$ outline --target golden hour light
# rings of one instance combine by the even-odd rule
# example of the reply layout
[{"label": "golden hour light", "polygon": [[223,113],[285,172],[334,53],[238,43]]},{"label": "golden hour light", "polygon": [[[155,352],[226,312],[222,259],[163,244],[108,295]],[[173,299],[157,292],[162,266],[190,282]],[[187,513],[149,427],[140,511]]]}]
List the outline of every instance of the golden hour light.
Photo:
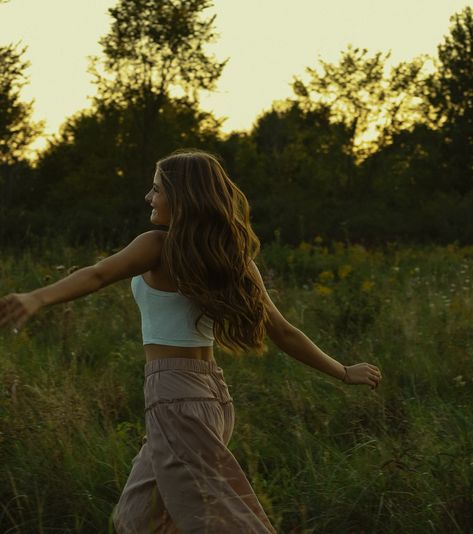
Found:
[{"label": "golden hour light", "polygon": [[228,534],[472,533],[473,514],[473,0],[0,0],[0,533],[147,534],[153,532]]},{"label": "golden hour light", "polygon": [[[216,15],[215,24],[216,40],[205,47],[220,60],[229,59],[213,92],[202,91],[200,97],[202,107],[221,118],[227,117],[221,129],[225,132],[249,129],[262,111],[270,108],[273,101],[292,97],[291,83],[293,77],[303,75],[305,67],[315,67],[318,58],[332,62],[338,61],[341,52],[349,44],[375,52],[393,52],[388,64],[411,59],[420,54],[436,55],[436,47],[448,30],[450,16],[473,2],[465,0],[396,0],[358,0],[354,2],[346,0],[294,0],[290,6],[283,0],[237,0],[217,0],[204,12]],[[22,91],[25,99],[35,99],[33,118],[46,121],[45,135],[56,133],[65,118],[90,105],[90,97],[96,93],[88,69],[88,55],[100,55],[101,48],[97,41],[108,32],[110,21],[108,10],[116,3],[112,0],[91,0],[76,2],[60,0],[11,0],[0,5],[0,44],[20,42],[29,47],[24,57],[32,63],[28,71],[30,82]],[[44,136],[33,144],[39,149],[44,146]],[[373,130],[363,135],[368,139],[375,135]]]}]

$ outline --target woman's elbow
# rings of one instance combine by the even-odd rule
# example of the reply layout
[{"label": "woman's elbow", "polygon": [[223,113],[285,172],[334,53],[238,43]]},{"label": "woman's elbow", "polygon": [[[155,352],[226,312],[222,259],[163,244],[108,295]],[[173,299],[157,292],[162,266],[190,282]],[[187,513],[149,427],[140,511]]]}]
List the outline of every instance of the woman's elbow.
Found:
[{"label": "woman's elbow", "polygon": [[297,329],[292,324],[286,321],[275,324],[268,323],[266,331],[271,340],[278,346],[285,343],[288,339]]}]

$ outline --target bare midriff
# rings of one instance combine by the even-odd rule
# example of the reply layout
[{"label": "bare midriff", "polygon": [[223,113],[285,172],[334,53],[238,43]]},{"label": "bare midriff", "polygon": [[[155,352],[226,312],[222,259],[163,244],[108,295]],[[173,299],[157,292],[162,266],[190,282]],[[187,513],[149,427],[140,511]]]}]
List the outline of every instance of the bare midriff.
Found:
[{"label": "bare midriff", "polygon": [[[213,346],[182,347],[156,344],[148,344],[144,346],[146,361],[150,361],[156,359],[177,357],[175,358],[191,358],[199,360],[214,361]],[[158,265],[156,268],[144,273],[143,278],[148,285],[160,291],[171,292],[176,292],[178,288],[170,275],[169,270],[162,265]]]},{"label": "bare midriff", "polygon": [[144,345],[144,349],[147,362],[156,359],[177,357],[175,358],[191,358],[199,360],[214,361],[213,348],[212,346],[191,347],[183,347],[155,344]]}]

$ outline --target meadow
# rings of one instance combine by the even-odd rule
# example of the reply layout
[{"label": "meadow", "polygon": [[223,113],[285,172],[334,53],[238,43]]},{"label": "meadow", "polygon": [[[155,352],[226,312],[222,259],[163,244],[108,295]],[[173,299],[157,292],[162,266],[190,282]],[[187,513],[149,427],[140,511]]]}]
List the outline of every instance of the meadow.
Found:
[{"label": "meadow", "polygon": [[[244,469],[271,521],[280,533],[473,533],[473,246],[406,246],[391,242],[379,250],[338,242],[327,243],[317,236],[293,249],[277,241],[264,247],[258,259],[270,296],[284,316],[327,353],[348,366],[365,360],[380,367],[384,377],[376,391],[366,386],[347,385],[284,354],[268,338],[266,355],[234,357],[216,349],[216,360],[223,369],[236,409],[236,424],[229,447]],[[143,354],[140,337],[139,315],[127,279],[94,294],[41,311],[16,335],[5,329],[0,332],[0,527],[1,533],[113,533],[110,517],[145,432],[143,416]],[[110,253],[92,247],[72,248],[58,241],[19,252],[3,252],[0,261],[0,295],[29,290],[53,281]]]}]

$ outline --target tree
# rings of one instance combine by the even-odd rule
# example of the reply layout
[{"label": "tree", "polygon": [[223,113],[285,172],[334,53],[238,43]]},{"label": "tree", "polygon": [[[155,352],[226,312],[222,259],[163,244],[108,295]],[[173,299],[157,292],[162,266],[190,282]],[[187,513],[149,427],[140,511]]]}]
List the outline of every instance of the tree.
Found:
[{"label": "tree", "polygon": [[[204,52],[204,45],[214,39],[215,35],[212,30],[215,15],[204,21],[201,16],[203,11],[213,5],[210,0],[120,0],[117,6],[109,10],[112,20],[110,32],[100,40],[104,53],[103,66],[105,73],[99,72],[99,60],[93,57],[90,71],[95,77],[98,93],[94,103],[101,114],[114,113],[113,108],[124,110],[128,117],[127,121],[134,135],[132,142],[136,146],[135,163],[139,175],[148,177],[155,160],[158,147],[153,141],[155,131],[167,121],[162,120],[172,98],[172,91],[179,88],[185,93],[177,106],[193,107],[197,115],[197,96],[200,89],[212,90],[226,62],[219,63]],[[212,118],[211,122],[219,122]]]},{"label": "tree", "polygon": [[17,243],[21,242],[21,237],[16,230],[24,219],[25,211],[25,199],[29,196],[24,192],[30,192],[32,175],[31,168],[26,157],[28,145],[36,138],[43,128],[43,122],[32,122],[31,118],[33,102],[23,102],[20,98],[21,88],[28,82],[24,72],[30,64],[21,58],[26,49],[18,50],[18,45],[0,46],[0,241],[3,245],[8,237],[17,238]]},{"label": "tree", "polygon": [[24,73],[25,69],[29,66],[29,62],[22,60],[22,56],[26,50],[26,46],[22,50],[17,49],[18,45],[0,46],[0,165],[11,165],[24,158],[27,146],[38,136],[44,126],[42,122],[35,123],[31,121],[33,102],[22,102],[20,98],[20,90],[28,81]]},{"label": "tree", "polygon": [[352,133],[351,153],[360,160],[391,142],[393,135],[411,126],[421,119],[422,111],[420,104],[423,98],[418,88],[426,77],[423,70],[427,57],[419,57],[410,62],[403,62],[392,68],[389,75],[386,74],[385,62],[390,56],[390,52],[383,54],[379,52],[371,57],[367,56],[367,49],[353,48],[350,44],[346,51],[342,52],[339,64],[334,64],[319,60],[321,69],[305,68],[311,78],[306,84],[298,77],[294,78],[293,89],[297,99],[306,110],[322,104],[330,108],[332,120],[336,122],[343,122]]},{"label": "tree", "polygon": [[155,116],[148,133],[148,141],[153,150],[150,161],[140,161],[142,151],[140,140],[133,117],[134,110],[132,106],[125,110],[114,107],[87,110],[67,119],[60,131],[41,154],[37,163],[34,202],[42,206],[43,226],[58,227],[76,241],[86,241],[92,235],[102,244],[115,245],[146,229],[149,224],[149,210],[144,200],[144,195],[149,189],[157,160],[185,144],[190,146],[211,148],[216,141],[218,125],[210,114],[199,110],[185,99],[166,99],[161,108],[162,112]]},{"label": "tree", "polygon": [[[350,143],[350,134],[344,124],[330,124],[329,109],[323,106],[307,111],[302,109],[297,101],[274,102],[272,109],[260,114],[249,136],[230,137],[222,151],[228,160],[231,173],[248,196],[252,209],[254,226],[263,242],[274,239],[274,232],[278,227],[283,241],[296,243],[303,239],[312,239],[316,233],[325,233],[329,228],[335,235],[339,229],[334,223],[337,205],[346,197],[352,199],[356,188],[356,170],[346,145]],[[234,151],[229,155],[229,148]]]},{"label": "tree", "polygon": [[97,67],[99,62],[97,57],[92,57],[91,73],[95,76],[95,82],[98,86],[100,101],[113,102],[126,106],[132,103],[145,102],[153,96],[158,109],[163,98],[169,96],[172,88],[180,87],[186,95],[196,102],[198,89],[212,90],[227,60],[220,63],[204,52],[203,46],[215,38],[212,28],[215,19],[215,15],[206,20],[201,19],[201,12],[213,5],[210,0],[120,0],[117,6],[108,10],[113,20],[110,32],[100,40],[105,55],[104,66],[105,72],[111,74],[111,79],[100,73]]},{"label": "tree", "polygon": [[444,40],[438,47],[439,64],[436,74],[430,78],[430,100],[437,110],[437,121],[440,126],[447,120],[450,124],[467,119],[470,123],[473,115],[473,9],[468,6],[461,12],[453,15],[449,20],[453,23],[450,29],[450,35],[445,36]]},{"label": "tree", "polygon": [[444,138],[443,152],[451,187],[462,195],[473,189],[473,11],[472,7],[466,7],[463,11],[452,16],[450,33],[438,47],[439,63],[437,72],[430,78],[428,88],[428,100],[435,110],[435,125],[442,130]]}]

